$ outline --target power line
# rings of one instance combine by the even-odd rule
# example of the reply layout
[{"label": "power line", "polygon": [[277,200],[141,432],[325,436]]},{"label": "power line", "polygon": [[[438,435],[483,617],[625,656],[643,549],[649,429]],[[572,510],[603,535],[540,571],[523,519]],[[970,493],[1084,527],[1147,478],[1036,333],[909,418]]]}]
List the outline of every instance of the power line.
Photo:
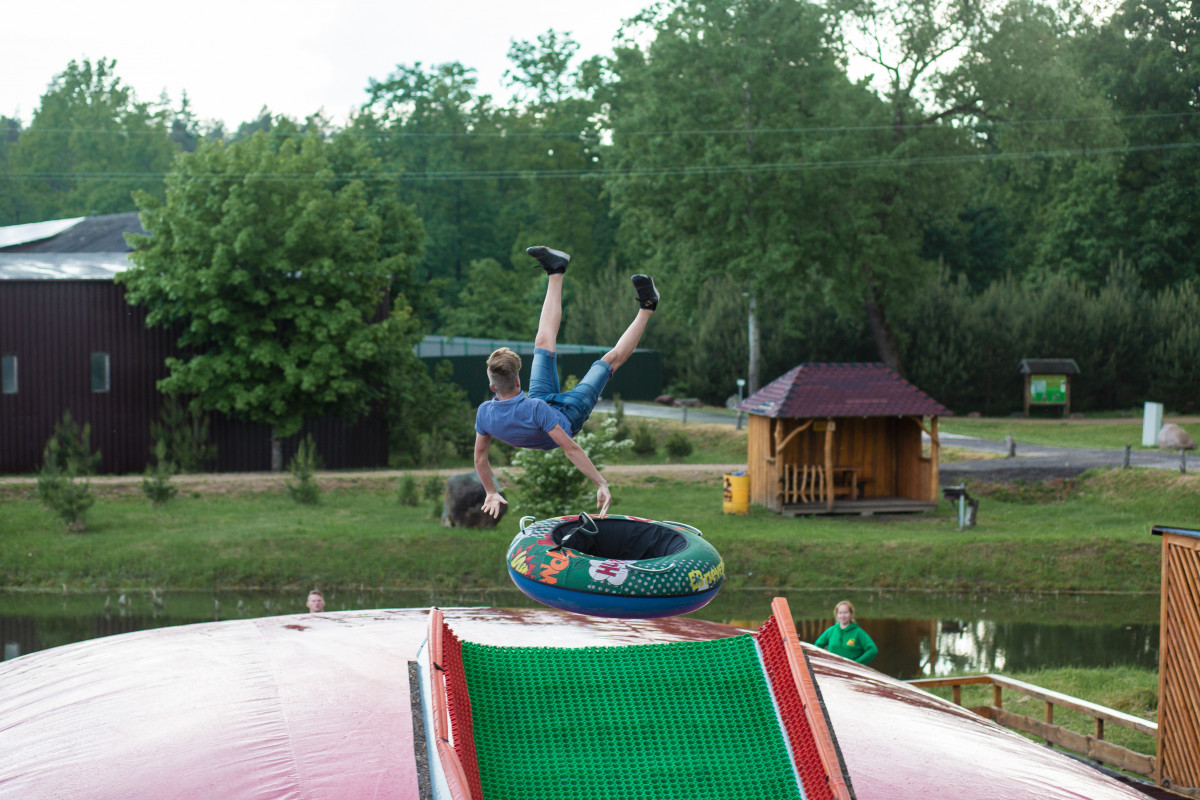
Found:
[{"label": "power line", "polygon": [[[932,127],[927,123],[912,123],[903,125],[816,126],[749,128],[679,129],[636,131],[602,128],[593,132],[603,135],[635,137],[675,137],[700,136],[872,132],[922,129]],[[343,129],[332,134],[338,136],[390,139],[470,139],[577,138],[584,132],[520,131],[481,132],[477,131],[447,132],[395,131],[367,131]],[[1102,122],[1120,122],[1142,120],[1186,118],[1200,116],[1200,111],[1103,116],[1052,118],[1029,120],[988,120],[989,125],[1001,127],[1017,127]],[[157,135],[170,137],[168,128],[132,131],[116,129],[59,128],[39,129],[22,129],[21,135],[34,133],[57,134],[71,134],[86,133],[120,135]],[[310,136],[312,132],[301,131],[289,132],[266,130],[267,135],[291,138]]]},{"label": "power line", "polygon": [[[599,179],[631,177],[710,176],[818,171],[845,169],[894,168],[1083,157],[1110,154],[1179,150],[1200,146],[1200,142],[1190,141],[1170,144],[1032,151],[1017,153],[963,154],[892,159],[881,158],[718,165],[688,165],[625,169],[615,168],[585,169],[487,170],[440,171],[417,173],[393,172],[351,172],[316,175],[311,173],[273,173],[201,174],[183,176],[192,181],[243,181],[250,177],[265,183],[352,181],[395,183],[487,180],[584,178]],[[41,172],[37,173],[12,173],[6,177],[18,180],[73,180],[103,182],[136,181],[163,181],[169,174],[160,172]]]}]

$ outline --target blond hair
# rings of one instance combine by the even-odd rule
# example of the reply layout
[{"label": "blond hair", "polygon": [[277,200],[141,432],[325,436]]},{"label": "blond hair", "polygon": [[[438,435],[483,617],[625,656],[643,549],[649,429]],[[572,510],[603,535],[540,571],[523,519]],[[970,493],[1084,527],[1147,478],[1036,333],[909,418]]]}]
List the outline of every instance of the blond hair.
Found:
[{"label": "blond hair", "polygon": [[835,605],[834,612],[835,619],[837,614],[837,609],[844,605],[848,607],[851,617],[852,622],[855,616],[855,610],[853,604],[848,600],[842,600]]},{"label": "blond hair", "polygon": [[498,394],[509,394],[518,387],[518,377],[522,362],[520,357],[517,353],[506,347],[502,347],[492,352],[487,361],[487,373],[490,384]]}]

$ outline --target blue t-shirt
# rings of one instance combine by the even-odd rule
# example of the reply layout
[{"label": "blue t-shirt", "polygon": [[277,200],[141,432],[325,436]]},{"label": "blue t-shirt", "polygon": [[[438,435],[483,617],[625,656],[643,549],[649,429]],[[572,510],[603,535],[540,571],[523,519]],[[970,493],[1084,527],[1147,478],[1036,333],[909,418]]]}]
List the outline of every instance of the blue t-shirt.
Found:
[{"label": "blue t-shirt", "polygon": [[492,436],[511,445],[522,448],[548,450],[557,447],[548,433],[558,425],[569,434],[571,428],[570,421],[563,413],[540,399],[527,397],[524,393],[520,393],[506,400],[492,399],[481,404],[478,409],[475,429],[478,434]]}]

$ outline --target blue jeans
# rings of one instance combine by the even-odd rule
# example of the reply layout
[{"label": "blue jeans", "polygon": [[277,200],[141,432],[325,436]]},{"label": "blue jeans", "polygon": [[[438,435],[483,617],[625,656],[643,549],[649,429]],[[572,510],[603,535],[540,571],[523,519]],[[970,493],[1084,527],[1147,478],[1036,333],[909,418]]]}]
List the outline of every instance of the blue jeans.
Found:
[{"label": "blue jeans", "polygon": [[601,393],[613,374],[612,366],[603,360],[596,360],[578,385],[568,392],[560,392],[556,353],[542,348],[535,348],[527,396],[541,399],[565,414],[571,425],[570,436],[574,437],[582,428],[600,398]]}]

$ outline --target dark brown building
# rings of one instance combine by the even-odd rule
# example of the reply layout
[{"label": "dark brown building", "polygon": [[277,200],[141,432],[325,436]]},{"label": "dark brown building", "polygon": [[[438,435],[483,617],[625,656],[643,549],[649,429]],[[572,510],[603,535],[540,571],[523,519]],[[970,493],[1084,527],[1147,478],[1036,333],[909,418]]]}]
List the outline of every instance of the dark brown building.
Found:
[{"label": "dark brown building", "polygon": [[[68,409],[76,422],[91,424],[91,447],[102,452],[101,471],[107,473],[141,472],[148,463],[151,449],[150,424],[159,420],[165,397],[156,390],[156,382],[166,376],[165,358],[179,353],[173,331],[145,327],[145,310],[125,303],[123,289],[112,278],[128,266],[124,232],[142,232],[136,213],[0,227],[0,474],[27,473],[40,469],[45,444]],[[285,463],[306,433],[313,433],[323,464],[329,468],[366,468],[387,465],[387,430],[381,414],[373,414],[352,426],[338,419],[312,421],[284,444]],[[212,467],[218,471],[265,471],[270,469],[270,426],[238,422],[212,413],[209,439],[218,449]]]}]

